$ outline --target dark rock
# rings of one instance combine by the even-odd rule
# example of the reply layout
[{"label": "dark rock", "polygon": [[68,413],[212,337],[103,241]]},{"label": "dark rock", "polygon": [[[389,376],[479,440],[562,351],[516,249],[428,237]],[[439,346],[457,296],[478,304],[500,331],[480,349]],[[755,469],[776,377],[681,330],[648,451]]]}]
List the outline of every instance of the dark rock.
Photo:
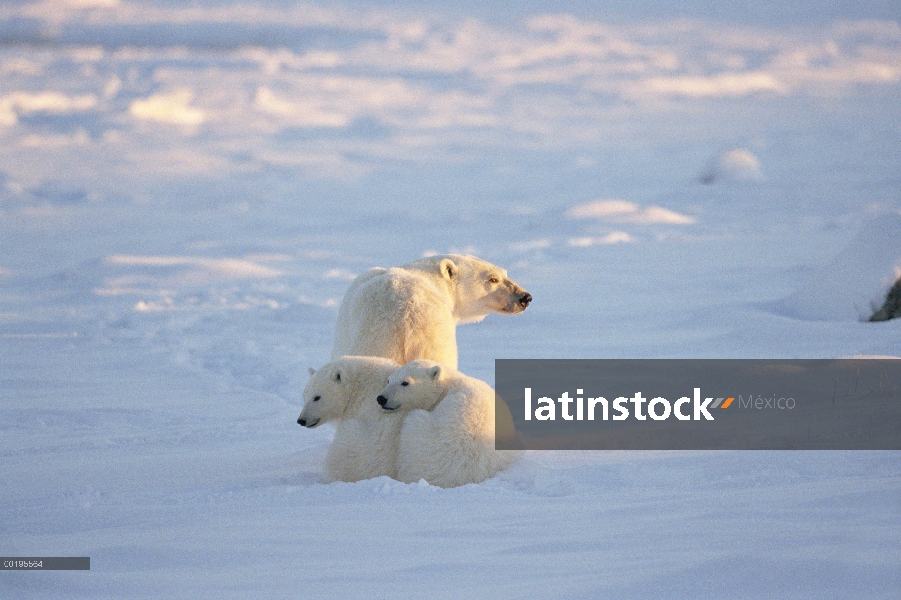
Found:
[{"label": "dark rock", "polygon": [[896,318],[901,318],[901,278],[899,278],[890,289],[887,295],[885,302],[882,307],[873,314],[869,319],[870,322],[885,321]]}]

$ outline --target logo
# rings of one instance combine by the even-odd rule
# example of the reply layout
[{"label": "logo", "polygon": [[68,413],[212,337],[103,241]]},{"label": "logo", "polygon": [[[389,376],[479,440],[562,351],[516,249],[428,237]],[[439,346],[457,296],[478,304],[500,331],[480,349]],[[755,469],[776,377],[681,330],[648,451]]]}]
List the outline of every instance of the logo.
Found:
[{"label": "logo", "polygon": [[[555,401],[549,397],[541,397],[536,400],[536,406],[533,411],[532,388],[524,388],[524,420],[529,421],[533,418],[542,421],[556,421],[557,413],[556,404],[560,404],[560,414],[563,421],[584,421],[605,420],[624,421],[633,416],[635,420],[644,421],[650,419],[660,421],[674,417],[678,420],[715,420],[709,409],[728,409],[732,404],[735,397],[707,397],[702,401],[701,388],[694,388],[693,397],[684,396],[672,403],[664,397],[658,397],[648,400],[639,392],[630,398],[619,396],[611,402],[603,397],[583,398],[584,389],[577,389],[575,398],[569,396],[569,392],[565,392]],[[575,402],[575,415],[571,411],[571,406]],[[691,413],[683,412],[691,407]],[[630,412],[629,403],[633,406]]]},{"label": "logo", "polygon": [[649,449],[900,449],[901,404],[898,400],[901,360],[875,359],[498,359],[495,364],[495,387],[498,400],[497,429],[515,432],[495,442],[498,449]]}]

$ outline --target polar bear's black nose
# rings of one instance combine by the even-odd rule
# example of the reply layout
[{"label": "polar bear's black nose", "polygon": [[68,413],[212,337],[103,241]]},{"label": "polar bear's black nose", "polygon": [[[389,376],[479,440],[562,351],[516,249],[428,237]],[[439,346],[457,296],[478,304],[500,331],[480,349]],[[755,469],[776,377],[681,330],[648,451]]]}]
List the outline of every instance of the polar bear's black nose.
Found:
[{"label": "polar bear's black nose", "polygon": [[532,297],[530,293],[526,293],[519,299],[519,304],[524,308],[528,307],[529,303],[532,301]]},{"label": "polar bear's black nose", "polygon": [[306,419],[300,418],[298,418],[297,423],[302,426],[306,426],[307,422]]},{"label": "polar bear's black nose", "polygon": [[377,396],[377,401],[379,405],[384,407],[387,402],[387,398],[381,395]]}]

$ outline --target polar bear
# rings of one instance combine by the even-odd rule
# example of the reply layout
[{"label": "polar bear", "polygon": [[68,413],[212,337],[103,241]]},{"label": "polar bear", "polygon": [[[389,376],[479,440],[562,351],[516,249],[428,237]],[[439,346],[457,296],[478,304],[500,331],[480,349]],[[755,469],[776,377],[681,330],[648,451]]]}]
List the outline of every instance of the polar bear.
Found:
[{"label": "polar bear", "polygon": [[326,457],[324,482],[345,481],[352,482],[384,475],[396,478],[397,452],[403,413],[394,414],[386,412],[376,403],[376,399],[387,383],[390,374],[401,366],[388,359],[373,357],[345,356],[327,364],[318,370],[310,369],[311,378],[303,391],[304,405],[297,422],[308,429],[330,421],[336,424],[336,433]]},{"label": "polar bear", "polygon": [[400,433],[397,479],[406,483],[416,482],[422,479],[441,487],[453,487],[471,483],[479,483],[511,465],[518,455],[516,451],[499,451],[494,449],[495,423],[495,392],[488,384],[429,360],[417,360],[407,364],[390,375],[387,386],[376,399],[385,411],[407,410]]},{"label": "polar bear", "polygon": [[372,268],[357,277],[346,292],[339,310],[332,359],[345,355],[364,355],[385,357],[404,364],[417,359],[431,359],[456,370],[458,363],[456,329],[457,323],[478,322],[492,312],[514,315],[525,311],[533,297],[508,277],[506,271],[490,263],[470,255],[449,254],[433,256],[391,269]]}]

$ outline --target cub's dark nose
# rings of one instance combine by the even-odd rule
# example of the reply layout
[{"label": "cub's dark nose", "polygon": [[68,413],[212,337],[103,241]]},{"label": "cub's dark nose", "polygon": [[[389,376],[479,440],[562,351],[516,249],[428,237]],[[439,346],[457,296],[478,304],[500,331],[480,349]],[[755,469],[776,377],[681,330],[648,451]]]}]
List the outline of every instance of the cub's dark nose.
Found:
[{"label": "cub's dark nose", "polygon": [[388,401],[386,397],[380,395],[380,396],[377,397],[377,401],[379,405],[384,407],[387,402]]},{"label": "cub's dark nose", "polygon": [[306,426],[307,422],[306,419],[300,418],[298,418],[297,423],[302,426]]},{"label": "cub's dark nose", "polygon": [[532,298],[531,294],[527,293],[520,298],[519,303],[523,308],[526,308],[532,300]]}]

